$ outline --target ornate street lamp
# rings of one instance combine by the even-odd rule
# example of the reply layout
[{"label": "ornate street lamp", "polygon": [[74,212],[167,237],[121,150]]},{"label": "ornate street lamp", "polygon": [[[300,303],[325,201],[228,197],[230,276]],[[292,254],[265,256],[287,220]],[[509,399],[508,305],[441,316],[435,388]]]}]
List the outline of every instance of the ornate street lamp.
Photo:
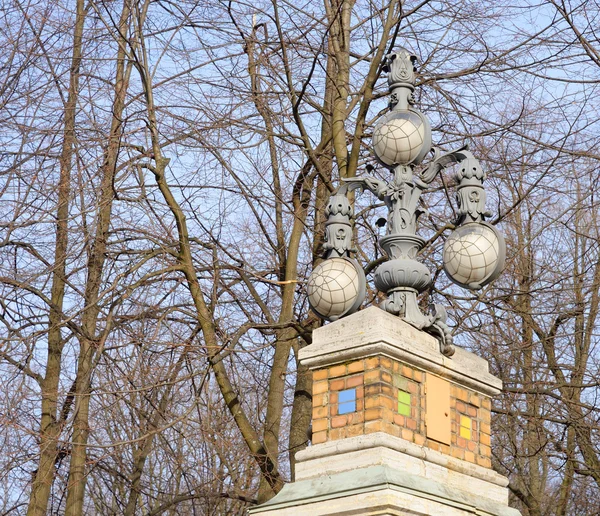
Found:
[{"label": "ornate street lamp", "polygon": [[485,175],[479,163],[466,146],[444,154],[437,148],[433,148],[433,158],[426,167],[415,170],[432,148],[430,125],[426,117],[414,107],[415,56],[402,47],[396,52],[388,55],[385,62],[390,92],[390,110],[379,122],[373,130],[373,150],[378,162],[393,173],[393,178],[389,183],[370,177],[343,179],[344,183],[331,198],[326,209],[325,260],[314,269],[308,280],[307,289],[310,306],[320,317],[333,321],[357,311],[364,299],[366,282],[362,267],[352,258],[353,210],[346,194],[353,190],[369,190],[388,207],[387,234],[378,242],[390,259],[377,268],[374,278],[376,288],[387,296],[380,306],[386,311],[399,316],[412,325],[436,335],[439,339],[441,352],[448,357],[454,353],[451,332],[446,323],[447,316],[443,305],[433,304],[425,315],[418,306],[417,296],[432,285],[431,272],[416,258],[426,241],[416,234],[417,219],[426,211],[419,206],[420,196],[441,170],[450,164],[459,163],[457,192],[458,214],[456,228],[446,240],[443,252],[443,263],[446,274],[455,283],[468,289],[479,289],[496,278],[504,266],[505,252],[504,239],[497,229],[483,220],[489,213],[485,211],[486,195],[483,186]]}]

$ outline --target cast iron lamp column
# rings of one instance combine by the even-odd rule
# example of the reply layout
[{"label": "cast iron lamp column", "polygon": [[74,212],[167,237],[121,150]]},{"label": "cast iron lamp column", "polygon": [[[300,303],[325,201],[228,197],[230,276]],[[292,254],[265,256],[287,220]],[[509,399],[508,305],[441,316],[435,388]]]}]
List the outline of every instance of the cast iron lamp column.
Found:
[{"label": "cast iron lamp column", "polygon": [[370,177],[348,178],[331,198],[326,210],[325,259],[311,274],[307,287],[309,302],[314,311],[325,319],[336,320],[358,309],[364,298],[365,280],[361,266],[349,256],[352,248],[353,212],[346,194],[355,190],[369,190],[388,207],[387,234],[380,239],[380,245],[390,259],[376,269],[374,279],[376,288],[387,296],[380,305],[382,309],[399,316],[412,325],[436,335],[439,339],[441,352],[448,357],[454,353],[451,331],[446,322],[447,315],[443,305],[433,304],[425,315],[418,305],[417,296],[432,285],[431,272],[416,258],[426,241],[416,234],[418,217],[426,212],[418,205],[421,194],[443,168],[452,163],[459,163],[457,195],[459,217],[456,223],[457,227],[445,242],[443,258],[445,270],[450,279],[461,286],[472,289],[479,289],[497,277],[504,266],[505,246],[503,238],[496,228],[485,222],[485,192],[483,186],[485,176],[478,162],[466,146],[445,154],[435,147],[433,158],[426,168],[414,171],[431,149],[431,130],[427,118],[414,107],[415,57],[403,47],[388,56],[385,63],[390,91],[390,110],[373,129],[373,150],[378,162],[394,174],[390,183]]}]

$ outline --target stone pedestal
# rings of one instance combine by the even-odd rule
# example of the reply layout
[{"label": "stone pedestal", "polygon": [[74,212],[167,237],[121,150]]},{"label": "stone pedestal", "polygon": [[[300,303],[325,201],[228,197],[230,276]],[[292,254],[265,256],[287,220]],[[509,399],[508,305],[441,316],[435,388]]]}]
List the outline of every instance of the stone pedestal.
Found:
[{"label": "stone pedestal", "polygon": [[442,355],[436,339],[378,308],[372,307],[315,330],[312,344],[301,351],[301,361],[313,371],[313,431],[312,446],[296,454],[296,479],[270,501],[250,510],[250,514],[263,516],[324,515],[495,515],[517,516],[519,512],[508,507],[507,480],[491,469],[490,429],[491,397],[499,393],[502,382],[489,373],[487,361],[459,348],[451,359]]}]

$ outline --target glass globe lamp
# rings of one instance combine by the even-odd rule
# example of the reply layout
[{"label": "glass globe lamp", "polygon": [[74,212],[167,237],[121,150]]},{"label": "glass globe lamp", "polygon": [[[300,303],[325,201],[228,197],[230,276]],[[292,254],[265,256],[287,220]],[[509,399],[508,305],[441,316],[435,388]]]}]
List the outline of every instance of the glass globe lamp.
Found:
[{"label": "glass globe lamp", "polygon": [[309,277],[307,284],[308,301],[311,307],[320,317],[330,320],[336,320],[357,310],[363,302],[365,296],[366,280],[363,270],[355,260],[343,257],[336,257],[325,260],[315,268]]},{"label": "glass globe lamp", "polygon": [[419,164],[431,149],[431,131],[428,121],[421,113],[411,110],[402,111],[392,111],[383,117],[375,127],[373,133],[373,148],[376,158],[384,165],[388,167],[399,165]]},{"label": "glass globe lamp", "polygon": [[485,222],[473,222],[461,226],[454,230],[445,242],[443,253],[443,263],[446,274],[452,281],[462,287],[475,290],[480,288],[492,281],[499,275],[504,266],[505,258],[505,243],[503,238],[496,228]]}]

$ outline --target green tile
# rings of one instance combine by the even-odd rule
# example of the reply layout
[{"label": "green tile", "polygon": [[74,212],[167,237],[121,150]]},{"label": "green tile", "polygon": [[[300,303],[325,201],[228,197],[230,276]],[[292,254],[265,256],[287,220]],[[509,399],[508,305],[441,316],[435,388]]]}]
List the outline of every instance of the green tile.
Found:
[{"label": "green tile", "polygon": [[409,417],[411,416],[411,407],[408,405],[403,404],[399,402],[398,405],[398,413],[401,415]]},{"label": "green tile", "polygon": [[399,390],[398,393],[398,414],[409,417],[411,416],[411,394],[405,391]]},{"label": "green tile", "polygon": [[399,390],[398,393],[398,400],[399,402],[410,406],[411,402],[411,395],[410,393]]}]

